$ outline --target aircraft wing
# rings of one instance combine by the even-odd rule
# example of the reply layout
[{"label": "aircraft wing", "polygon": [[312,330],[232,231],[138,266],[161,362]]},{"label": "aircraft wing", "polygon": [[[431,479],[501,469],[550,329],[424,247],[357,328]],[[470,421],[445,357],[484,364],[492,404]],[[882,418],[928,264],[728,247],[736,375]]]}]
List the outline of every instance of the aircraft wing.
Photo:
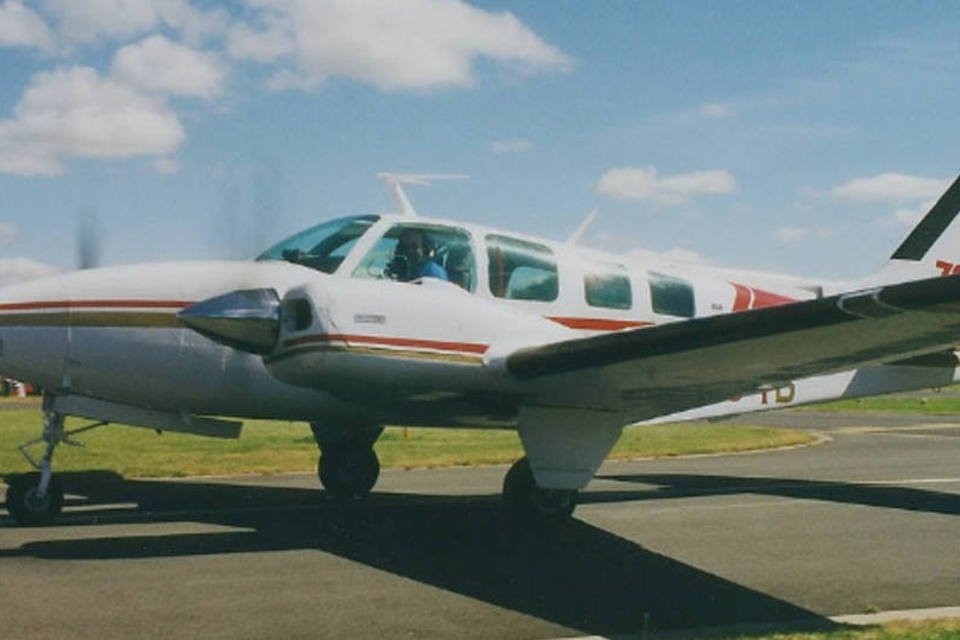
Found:
[{"label": "aircraft wing", "polygon": [[891,361],[941,350],[960,344],[960,276],[948,276],[885,286],[818,299],[736,313],[706,317],[523,349],[508,355],[507,370],[517,377],[556,383],[576,395],[578,386],[569,382],[586,374],[598,374],[606,386],[614,388],[616,406],[638,421],[786,384],[795,379]]}]

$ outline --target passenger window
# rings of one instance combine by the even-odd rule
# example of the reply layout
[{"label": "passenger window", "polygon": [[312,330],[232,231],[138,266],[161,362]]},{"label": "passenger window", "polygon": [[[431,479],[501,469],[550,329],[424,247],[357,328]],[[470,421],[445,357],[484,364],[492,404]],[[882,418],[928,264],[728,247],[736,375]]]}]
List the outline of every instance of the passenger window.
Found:
[{"label": "passenger window", "polygon": [[351,275],[357,278],[388,279],[406,282],[416,281],[429,277],[447,280],[469,291],[474,291],[476,282],[476,269],[469,234],[461,229],[432,225],[403,223],[396,225],[387,231],[367,254]]},{"label": "passenger window", "polygon": [[690,283],[680,278],[654,272],[648,273],[653,312],[661,314],[689,318],[695,316],[695,304],[693,287]]},{"label": "passenger window", "polygon": [[497,235],[486,236],[489,274],[489,284],[492,294],[499,298],[542,301],[553,301],[558,297],[559,287],[556,263],[551,250],[543,245]]},{"label": "passenger window", "polygon": [[589,306],[614,309],[630,309],[632,305],[632,293],[630,280],[625,274],[609,273],[589,273],[584,276],[584,288],[586,301]]}]

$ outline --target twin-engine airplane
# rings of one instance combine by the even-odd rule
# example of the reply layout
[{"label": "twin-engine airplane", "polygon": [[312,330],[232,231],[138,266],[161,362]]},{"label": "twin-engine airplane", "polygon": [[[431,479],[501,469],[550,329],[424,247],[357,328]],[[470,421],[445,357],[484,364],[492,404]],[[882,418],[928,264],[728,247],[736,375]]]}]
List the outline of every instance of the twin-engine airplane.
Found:
[{"label": "twin-engine airplane", "polygon": [[400,205],[400,214],[355,216],[328,221],[283,241],[250,262],[186,262],[89,269],[0,289],[0,372],[44,388],[43,459],[33,461],[39,472],[10,479],[6,507],[21,524],[51,523],[63,507],[63,492],[52,472],[53,451],[71,435],[64,430],[65,415],[219,437],[238,437],[241,424],[222,417],[307,420],[320,450],[318,473],[323,487],[334,496],[362,497],[372,491],[380,470],[373,446],[385,423],[517,429],[526,455],[505,476],[503,496],[515,509],[558,520],[572,515],[578,491],[587,484],[627,424],[734,414],[817,401],[947,385],[958,378],[955,348],[960,335],[960,178],[952,185],[877,274],[856,283],[822,283],[651,259],[641,263],[576,247],[581,228],[565,243],[416,215],[401,187],[419,176],[387,176]]}]

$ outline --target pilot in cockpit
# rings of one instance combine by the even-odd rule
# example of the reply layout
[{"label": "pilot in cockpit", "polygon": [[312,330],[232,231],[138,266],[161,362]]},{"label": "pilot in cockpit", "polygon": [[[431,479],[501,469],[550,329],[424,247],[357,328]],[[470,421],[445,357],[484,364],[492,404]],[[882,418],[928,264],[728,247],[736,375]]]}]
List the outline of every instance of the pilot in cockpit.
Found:
[{"label": "pilot in cockpit", "polygon": [[434,260],[435,249],[429,237],[423,229],[408,227],[401,232],[395,250],[394,258],[390,265],[389,270],[399,281],[406,282],[428,277],[449,280],[449,276],[444,268]]}]

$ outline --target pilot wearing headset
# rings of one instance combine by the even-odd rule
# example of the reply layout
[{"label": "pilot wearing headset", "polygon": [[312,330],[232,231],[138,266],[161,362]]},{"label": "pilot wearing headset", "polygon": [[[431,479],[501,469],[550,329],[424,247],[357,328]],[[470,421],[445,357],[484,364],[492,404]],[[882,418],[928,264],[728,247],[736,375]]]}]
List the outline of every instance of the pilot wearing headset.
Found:
[{"label": "pilot wearing headset", "polygon": [[395,250],[395,256],[389,268],[390,272],[400,281],[408,282],[427,277],[449,280],[449,276],[444,268],[433,260],[434,249],[426,233],[421,229],[413,227],[407,227],[401,232]]}]

